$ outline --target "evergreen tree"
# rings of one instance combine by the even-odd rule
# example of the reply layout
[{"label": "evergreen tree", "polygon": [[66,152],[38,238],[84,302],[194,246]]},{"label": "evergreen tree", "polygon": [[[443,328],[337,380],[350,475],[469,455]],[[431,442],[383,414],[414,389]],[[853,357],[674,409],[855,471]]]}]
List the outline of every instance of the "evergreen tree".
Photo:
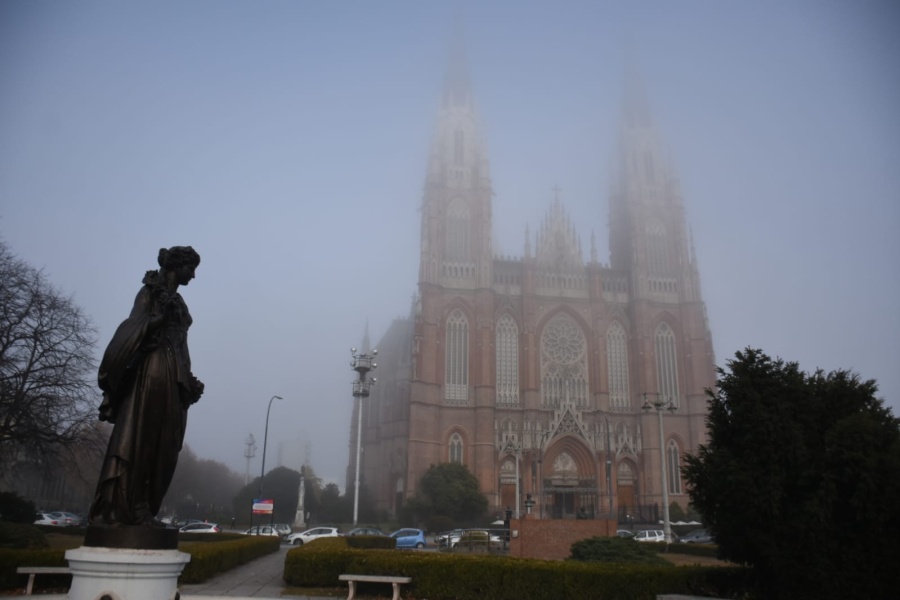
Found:
[{"label": "evergreen tree", "polygon": [[437,465],[432,465],[421,478],[416,494],[406,505],[407,518],[411,517],[417,522],[427,522],[436,517],[445,517],[451,519],[456,525],[467,525],[476,524],[484,518],[488,504],[487,497],[480,491],[478,480],[464,465],[456,463],[444,463]]},{"label": "evergreen tree", "polygon": [[717,392],[709,391],[709,441],[693,456],[687,456],[683,472],[690,485],[691,500],[717,541],[721,558],[753,566],[763,595],[769,598],[883,598],[895,594],[900,583],[895,566],[888,560],[900,535],[900,423],[876,396],[877,384],[846,371],[803,373],[796,364],[772,359],[759,350],[747,349],[727,363],[728,371],[720,368]]}]

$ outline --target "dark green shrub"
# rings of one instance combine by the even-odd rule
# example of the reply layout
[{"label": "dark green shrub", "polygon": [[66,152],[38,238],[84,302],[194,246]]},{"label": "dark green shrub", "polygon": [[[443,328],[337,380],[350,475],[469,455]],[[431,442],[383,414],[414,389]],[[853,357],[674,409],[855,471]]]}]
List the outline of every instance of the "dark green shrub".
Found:
[{"label": "dark green shrub", "polygon": [[[749,589],[749,571],[742,568],[720,567],[689,567],[607,564],[571,561],[545,561],[483,555],[476,556],[425,552],[403,552],[391,550],[355,550],[340,544],[340,538],[321,540],[289,551],[285,563],[284,579],[289,585],[310,587],[338,585],[338,575],[346,573],[410,576],[413,580],[408,589],[411,596],[433,600],[523,600],[556,600],[560,598],[618,600],[654,600],[658,594],[695,594],[724,598],[743,597]],[[360,586],[360,593],[384,593],[383,586],[370,589]],[[332,542],[315,547],[321,541]]]},{"label": "dark green shrub", "polygon": [[0,519],[7,522],[29,524],[35,521],[36,508],[33,502],[23,498],[14,492],[0,492]]},{"label": "dark green shrub", "polygon": [[635,564],[666,565],[670,564],[651,549],[646,546],[655,544],[643,544],[630,538],[608,537],[594,537],[576,542],[570,548],[571,560],[580,561],[623,564]]},{"label": "dark green shrub", "polygon": [[[18,575],[15,570],[21,566],[68,566],[64,555],[66,551],[60,550],[28,550],[0,549],[0,589],[7,589],[24,588],[27,582],[28,575]],[[41,580],[41,585],[62,584],[71,579],[71,576],[48,576]]]},{"label": "dark green shrub", "polygon": [[396,540],[392,537],[377,535],[378,536],[366,535],[356,535],[343,538],[346,542],[346,545],[351,548],[364,549],[394,549],[396,545]]},{"label": "dark green shrub", "polygon": [[0,548],[31,549],[40,549],[48,547],[46,537],[42,531],[36,526],[28,524],[4,522],[0,522]]},{"label": "dark green shrub", "polygon": [[354,556],[378,551],[373,550],[369,551],[355,550],[347,547],[347,538],[338,538],[321,538],[288,551],[285,561],[284,580],[290,585],[310,587],[336,585],[340,574],[357,572],[349,570]]}]

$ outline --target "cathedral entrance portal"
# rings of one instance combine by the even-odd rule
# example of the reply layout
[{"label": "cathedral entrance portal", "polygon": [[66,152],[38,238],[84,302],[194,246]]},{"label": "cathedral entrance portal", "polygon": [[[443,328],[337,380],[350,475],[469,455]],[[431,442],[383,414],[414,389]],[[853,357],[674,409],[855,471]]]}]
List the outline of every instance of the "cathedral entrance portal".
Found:
[{"label": "cathedral entrance portal", "polygon": [[543,480],[543,501],[546,507],[546,516],[555,519],[594,519],[598,505],[599,497],[596,478],[586,477],[581,476],[579,467],[569,453],[562,450],[553,462],[550,477]]}]

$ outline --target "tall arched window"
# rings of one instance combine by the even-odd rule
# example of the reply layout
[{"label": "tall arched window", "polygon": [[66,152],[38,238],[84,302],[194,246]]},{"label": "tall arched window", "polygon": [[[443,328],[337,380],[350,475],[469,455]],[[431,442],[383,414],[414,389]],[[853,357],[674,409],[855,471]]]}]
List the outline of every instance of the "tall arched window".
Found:
[{"label": "tall arched window", "polygon": [[462,166],[464,162],[464,134],[462,129],[457,128],[454,132],[454,166]]},{"label": "tall arched window", "polygon": [[609,400],[611,408],[627,408],[629,404],[628,370],[627,349],[627,340],[624,328],[617,322],[613,322],[607,332],[607,356],[609,380]]},{"label": "tall arched window", "polygon": [[667,478],[669,493],[674,494],[682,494],[680,463],[680,450],[675,440],[670,440],[667,445],[666,453],[667,463]]},{"label": "tall arched window", "polygon": [[496,396],[498,404],[518,404],[519,400],[518,345],[518,328],[514,319],[509,315],[505,315],[497,321],[496,330]]},{"label": "tall arched window", "polygon": [[675,406],[679,405],[676,346],[674,332],[668,324],[664,322],[657,327],[655,338],[656,363],[657,373],[657,380],[660,397],[665,401],[671,401]]},{"label": "tall arched window", "polygon": [[463,463],[463,443],[462,436],[458,433],[453,433],[450,438],[449,443],[449,462],[461,464]]},{"label": "tall arched window", "polygon": [[447,319],[446,330],[445,357],[445,399],[452,402],[463,403],[468,400],[468,325],[466,317],[460,309],[455,309]]},{"label": "tall arched window", "polygon": [[548,407],[559,407],[563,401],[569,401],[579,407],[587,407],[588,400],[587,350],[585,336],[577,322],[566,313],[559,313],[550,319],[544,328],[541,338],[541,387],[542,405]]},{"label": "tall arched window", "polygon": [[447,260],[459,262],[467,261],[469,256],[469,212],[466,203],[460,198],[455,198],[448,207],[446,221],[446,240],[445,251]]}]

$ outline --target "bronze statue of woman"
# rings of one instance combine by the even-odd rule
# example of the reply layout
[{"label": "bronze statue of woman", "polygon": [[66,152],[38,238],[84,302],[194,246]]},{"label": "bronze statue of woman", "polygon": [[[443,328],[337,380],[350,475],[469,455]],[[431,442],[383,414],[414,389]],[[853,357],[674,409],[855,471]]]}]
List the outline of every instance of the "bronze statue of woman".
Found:
[{"label": "bronze statue of woman", "polygon": [[177,289],[191,281],[200,262],[200,255],[189,245],[159,250],[158,263],[161,269],[147,271],[130,315],[118,328],[105,352],[99,368],[98,382],[103,394],[99,418],[114,424],[89,517],[91,525],[159,525],[155,519],[172,479],[184,438],[188,407],[200,398],[204,385],[192,374],[186,334],[193,320]]}]

